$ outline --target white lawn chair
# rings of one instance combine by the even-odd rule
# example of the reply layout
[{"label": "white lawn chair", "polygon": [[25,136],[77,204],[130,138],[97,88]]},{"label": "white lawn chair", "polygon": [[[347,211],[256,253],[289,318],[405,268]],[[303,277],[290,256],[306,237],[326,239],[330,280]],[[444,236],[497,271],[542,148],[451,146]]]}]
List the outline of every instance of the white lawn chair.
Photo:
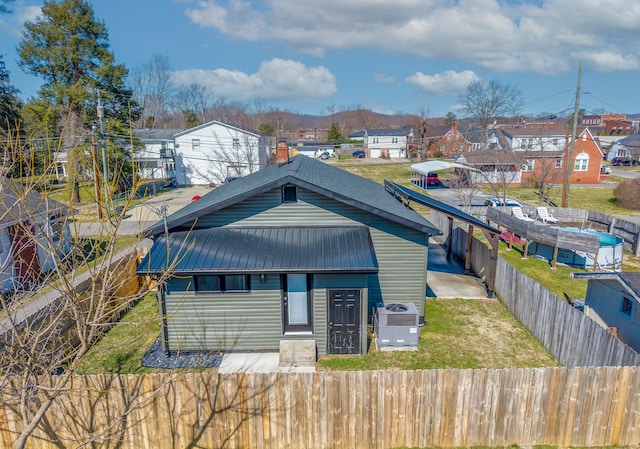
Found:
[{"label": "white lawn chair", "polygon": [[512,207],[512,213],[517,219],[528,222],[532,222],[536,220],[529,217],[523,212],[521,207]]},{"label": "white lawn chair", "polygon": [[547,208],[543,206],[541,207],[537,207],[537,213],[538,217],[542,220],[542,222],[546,224],[549,223],[557,223],[559,220],[549,213]]}]

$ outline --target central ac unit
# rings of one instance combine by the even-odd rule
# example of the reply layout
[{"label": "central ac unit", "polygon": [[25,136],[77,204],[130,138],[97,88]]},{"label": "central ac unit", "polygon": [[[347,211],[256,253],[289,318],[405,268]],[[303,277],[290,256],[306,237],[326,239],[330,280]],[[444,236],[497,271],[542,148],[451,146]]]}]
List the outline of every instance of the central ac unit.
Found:
[{"label": "central ac unit", "polygon": [[378,348],[391,347],[417,347],[420,337],[419,314],[415,304],[411,303],[393,303],[377,308],[374,320],[374,331]]}]

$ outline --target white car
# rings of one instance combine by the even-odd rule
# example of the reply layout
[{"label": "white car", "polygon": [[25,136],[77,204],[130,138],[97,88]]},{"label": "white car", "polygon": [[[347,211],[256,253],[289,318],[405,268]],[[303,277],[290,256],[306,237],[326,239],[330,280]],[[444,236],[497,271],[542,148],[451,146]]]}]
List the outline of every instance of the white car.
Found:
[{"label": "white car", "polygon": [[502,198],[491,197],[485,200],[484,205],[491,207],[522,207],[522,205],[517,201],[513,199],[507,198],[503,200]]}]

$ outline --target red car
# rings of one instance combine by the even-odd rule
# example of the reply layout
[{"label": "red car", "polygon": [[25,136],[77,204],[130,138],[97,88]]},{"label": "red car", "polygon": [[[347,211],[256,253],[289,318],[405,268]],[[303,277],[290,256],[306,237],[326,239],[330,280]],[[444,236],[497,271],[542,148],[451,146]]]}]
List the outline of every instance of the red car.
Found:
[{"label": "red car", "polygon": [[435,186],[440,185],[440,181],[437,173],[435,172],[428,172],[426,176],[427,177],[423,176],[423,181],[429,186]]}]

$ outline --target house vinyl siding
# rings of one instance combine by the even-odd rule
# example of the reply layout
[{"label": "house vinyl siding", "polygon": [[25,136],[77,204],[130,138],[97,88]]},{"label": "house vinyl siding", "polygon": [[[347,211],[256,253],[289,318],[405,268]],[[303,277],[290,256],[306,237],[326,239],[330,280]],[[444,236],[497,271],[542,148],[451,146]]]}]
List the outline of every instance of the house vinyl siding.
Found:
[{"label": "house vinyl siding", "polygon": [[[251,291],[246,293],[223,294],[195,293],[192,277],[173,278],[165,298],[168,321],[170,351],[213,351],[217,350],[236,351],[278,351],[280,341],[296,339],[315,340],[319,354],[324,355],[327,350],[327,289],[336,288],[363,289],[362,302],[366,301],[366,275],[318,274],[313,276],[312,296],[313,300],[313,332],[309,334],[283,334],[282,323],[281,291],[280,276],[276,274],[268,274],[265,283],[260,283],[259,274],[251,275]],[[366,324],[366,310],[363,306],[362,322]]]},{"label": "house vinyl siding", "polygon": [[[585,306],[585,314],[604,328],[608,328],[612,327],[617,328],[617,334],[619,339],[636,351],[640,351],[640,313],[638,310],[640,307],[640,302],[616,280],[591,280],[589,284],[587,295],[587,300]],[[630,317],[620,312],[620,305],[623,296],[629,298],[633,303],[632,313]]]},{"label": "house vinyl siding", "polygon": [[368,311],[376,306],[392,302],[413,302],[423,315],[426,285],[426,269],[428,246],[428,235],[338,201],[299,187],[297,203],[282,203],[280,189],[276,189],[246,200],[239,204],[199,219],[197,227],[226,226],[341,225],[365,224],[369,226],[380,269],[378,275],[369,275]]}]

